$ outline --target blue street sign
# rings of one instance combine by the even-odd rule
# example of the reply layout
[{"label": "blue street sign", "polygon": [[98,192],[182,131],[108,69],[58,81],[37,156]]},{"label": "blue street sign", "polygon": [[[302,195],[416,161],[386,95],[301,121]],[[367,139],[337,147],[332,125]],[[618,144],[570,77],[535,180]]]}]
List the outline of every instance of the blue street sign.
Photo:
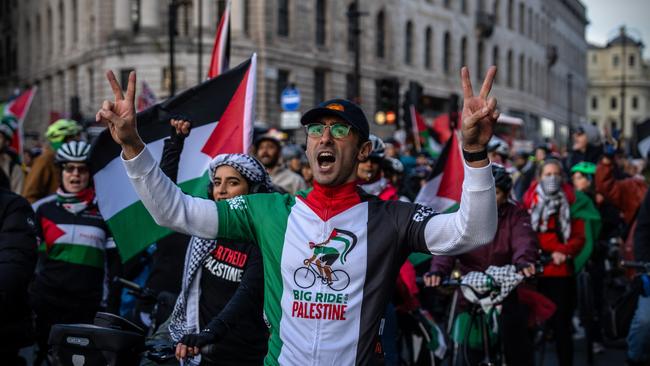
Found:
[{"label": "blue street sign", "polygon": [[297,111],[300,106],[300,95],[299,91],[295,88],[287,87],[282,91],[281,96],[281,106],[284,111]]}]

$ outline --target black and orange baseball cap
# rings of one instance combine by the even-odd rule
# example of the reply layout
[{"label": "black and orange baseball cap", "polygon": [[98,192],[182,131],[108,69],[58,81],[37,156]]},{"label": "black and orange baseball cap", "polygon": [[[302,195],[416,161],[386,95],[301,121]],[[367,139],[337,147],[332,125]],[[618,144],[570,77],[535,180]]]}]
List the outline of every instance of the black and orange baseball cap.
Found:
[{"label": "black and orange baseball cap", "polygon": [[325,101],[305,113],[301,118],[301,124],[306,125],[313,123],[318,122],[318,118],[325,116],[336,116],[342,119],[354,128],[364,141],[368,140],[369,136],[369,123],[361,107],[351,101],[343,99],[330,99],[332,100]]}]

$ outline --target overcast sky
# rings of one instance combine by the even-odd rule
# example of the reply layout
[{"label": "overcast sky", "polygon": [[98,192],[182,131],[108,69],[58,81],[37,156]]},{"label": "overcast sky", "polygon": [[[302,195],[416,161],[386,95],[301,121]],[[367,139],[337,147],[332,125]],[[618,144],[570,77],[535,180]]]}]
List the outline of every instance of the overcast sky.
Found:
[{"label": "overcast sky", "polygon": [[600,45],[605,45],[608,39],[615,37],[621,25],[626,25],[629,32],[635,39],[640,37],[645,45],[644,50],[644,58],[650,59],[650,0],[581,0],[587,9],[587,16],[590,23],[587,27],[587,38],[588,42]]}]

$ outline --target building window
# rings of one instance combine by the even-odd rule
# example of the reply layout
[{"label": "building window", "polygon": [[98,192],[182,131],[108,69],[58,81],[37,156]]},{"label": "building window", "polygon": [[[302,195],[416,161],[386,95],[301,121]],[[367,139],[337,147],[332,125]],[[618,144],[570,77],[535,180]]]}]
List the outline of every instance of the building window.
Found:
[{"label": "building window", "polygon": [[321,69],[315,69],[314,72],[314,105],[315,105],[325,100],[325,70]]},{"label": "building window", "polygon": [[58,24],[59,40],[60,42],[58,46],[59,50],[58,50],[61,54],[65,48],[65,15],[63,1],[61,1],[60,0],[58,9],[59,15]]},{"label": "building window", "polygon": [[467,47],[467,39],[466,37],[462,37],[461,41],[460,52],[460,68],[461,68],[466,65]]},{"label": "building window", "polygon": [[633,110],[637,110],[638,108],[638,100],[637,96],[633,96],[631,101],[632,107]]},{"label": "building window", "polygon": [[480,80],[483,78],[484,72],[484,46],[483,41],[479,41],[477,47],[477,64],[476,68],[477,74],[477,79]]},{"label": "building window", "polygon": [[635,65],[635,55],[630,55],[628,60],[628,64],[630,67],[634,67]]},{"label": "building window", "polygon": [[405,35],[405,45],[404,62],[409,65],[412,64],[413,38],[413,25],[411,21],[406,22]]},{"label": "building window", "polygon": [[512,50],[508,50],[507,57],[507,86],[509,87],[513,87],[513,59],[513,55]]},{"label": "building window", "polygon": [[[499,50],[498,46],[494,46],[492,56],[492,64],[498,68],[499,62]],[[495,75],[495,77],[494,81],[497,85],[499,82],[499,74]]]},{"label": "building window", "polygon": [[528,37],[531,38],[533,37],[533,20],[534,22],[533,16],[533,12],[532,8],[528,8]]},{"label": "building window", "polygon": [[451,1],[449,0],[443,0],[443,6],[448,9],[450,8]]},{"label": "building window", "polygon": [[461,12],[464,14],[468,14],[468,7],[467,0],[461,0]]},{"label": "building window", "polygon": [[243,28],[244,34],[249,35],[250,33],[250,1],[248,0],[243,0]]},{"label": "building window", "polygon": [[125,69],[120,69],[119,73],[120,75],[120,85],[124,91],[128,84],[129,75],[131,71],[136,71],[132,68],[123,68]]},{"label": "building window", "polygon": [[277,35],[281,36],[289,36],[289,0],[279,0],[278,11]]},{"label": "building window", "polygon": [[597,64],[597,54],[593,53],[595,54],[592,54],[592,64]]},{"label": "building window", "polygon": [[279,69],[278,72],[278,76],[276,84],[276,102],[279,106],[281,103],[281,95],[284,89],[288,87],[289,85],[289,70]]},{"label": "building window", "polygon": [[72,23],[71,25],[73,26],[72,33],[72,41],[75,45],[78,40],[78,28],[77,30],[78,19],[77,0],[72,0]]},{"label": "building window", "polygon": [[450,34],[449,32],[445,32],[443,39],[443,68],[445,73],[448,73],[450,70],[450,56],[451,58],[450,49],[451,48],[450,41]]},{"label": "building window", "polygon": [[427,27],[426,31],[425,32],[425,45],[424,49],[425,49],[424,61],[424,65],[426,69],[431,69],[432,67],[432,52],[433,32],[431,28],[432,27]]},{"label": "building window", "polygon": [[346,75],[346,99],[350,100],[354,100],[356,98],[355,91],[354,75],[350,73],[349,73],[347,74]]},{"label": "building window", "polygon": [[525,6],[523,2],[519,4],[519,31],[522,35],[525,34]]},{"label": "building window", "polygon": [[524,80],[525,70],[525,65],[524,56],[522,53],[519,58],[519,89],[523,91],[524,90],[524,86],[525,78]]},{"label": "building window", "polygon": [[508,28],[512,30],[514,26],[514,7],[513,0],[508,0],[507,15],[507,24]]},{"label": "building window", "polygon": [[89,105],[94,106],[95,104],[95,91],[94,76],[94,72],[93,68],[88,68],[87,71],[88,93],[89,99],[88,101]]},{"label": "building window", "polygon": [[385,18],[384,11],[382,10],[377,14],[376,21],[376,57],[384,59],[385,55]]},{"label": "building window", "polygon": [[500,17],[500,1],[498,0],[494,0],[493,7],[493,13],[496,25],[499,25],[500,23],[501,18]]},{"label": "building window", "polygon": [[614,67],[618,67],[619,63],[619,57],[618,55],[614,55],[612,61]]},{"label": "building window", "polygon": [[357,11],[355,1],[349,5],[347,15],[347,47],[348,51],[354,51],[356,45],[355,43],[356,37],[355,33],[358,27],[358,16],[353,16]]},{"label": "building window", "polygon": [[[131,25],[133,32],[138,32],[140,28],[141,11],[140,0],[130,0],[130,9]],[[179,10],[181,11],[181,15],[179,18],[182,22],[180,29],[182,29],[185,36],[188,32],[187,25],[189,23],[185,18],[187,17],[187,13],[186,6],[182,6]],[[185,12],[185,14],[182,13]]]},{"label": "building window", "polygon": [[598,109],[598,98],[596,97],[592,97],[591,100],[591,108],[594,110]]},{"label": "building window", "polygon": [[326,36],[326,11],[325,0],[317,0],[316,3],[316,45],[324,45]]},{"label": "building window", "polygon": [[610,108],[613,110],[617,109],[617,98],[615,97],[611,97],[610,102]]}]

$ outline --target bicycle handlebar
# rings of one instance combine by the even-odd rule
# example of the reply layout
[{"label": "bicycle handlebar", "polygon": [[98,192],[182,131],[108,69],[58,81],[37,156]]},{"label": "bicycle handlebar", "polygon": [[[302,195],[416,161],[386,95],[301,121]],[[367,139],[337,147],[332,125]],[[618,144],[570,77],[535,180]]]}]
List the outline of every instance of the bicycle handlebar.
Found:
[{"label": "bicycle handlebar", "polygon": [[650,273],[650,262],[635,261],[631,261],[621,260],[619,264],[623,267],[632,268],[634,269],[643,271],[647,273]]}]

